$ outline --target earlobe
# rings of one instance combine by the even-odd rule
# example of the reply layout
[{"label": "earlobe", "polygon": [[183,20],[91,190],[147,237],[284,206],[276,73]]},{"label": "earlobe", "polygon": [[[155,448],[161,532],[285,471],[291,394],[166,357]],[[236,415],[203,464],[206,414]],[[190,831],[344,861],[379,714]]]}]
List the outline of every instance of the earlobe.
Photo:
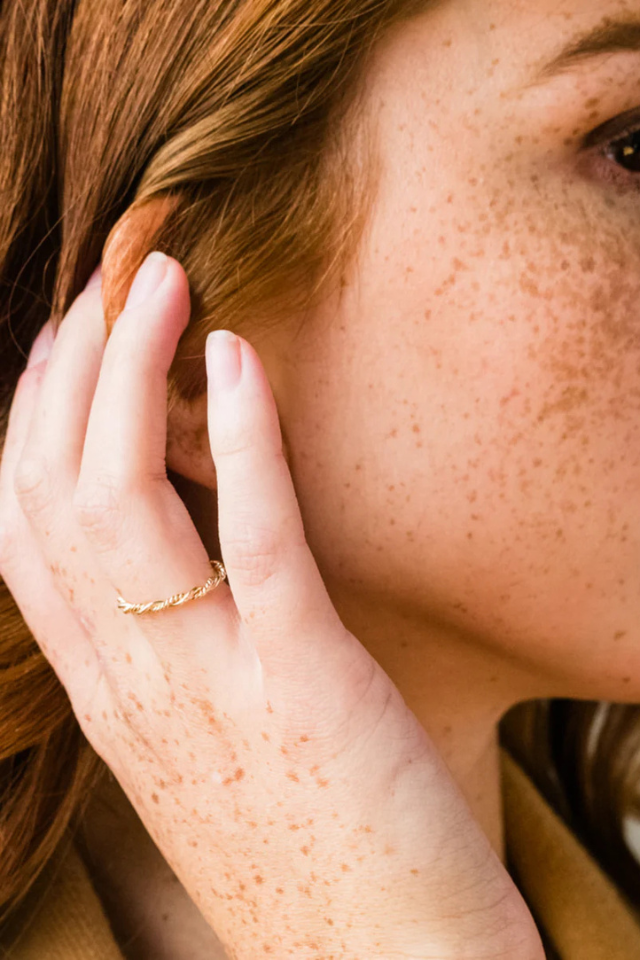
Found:
[{"label": "earlobe", "polygon": [[135,274],[145,258],[154,248],[154,242],[170,214],[174,212],[180,201],[179,195],[166,195],[152,199],[137,207],[133,205],[118,221],[109,233],[103,250],[102,263],[102,302],[108,337],[118,316],[124,308],[127,295]]},{"label": "earlobe", "polygon": [[205,391],[192,401],[176,399],[171,405],[167,421],[167,440],[166,463],[168,469],[202,486],[212,490],[217,490],[216,472],[209,444],[207,412],[207,395]]},{"label": "earlobe", "polygon": [[[217,482],[216,471],[211,452],[208,431],[208,411],[207,394],[205,390],[191,402],[173,395],[167,420],[167,440],[166,461],[167,469],[203,487],[213,491],[217,490]],[[282,421],[280,424],[284,457],[291,470],[291,453]]]}]

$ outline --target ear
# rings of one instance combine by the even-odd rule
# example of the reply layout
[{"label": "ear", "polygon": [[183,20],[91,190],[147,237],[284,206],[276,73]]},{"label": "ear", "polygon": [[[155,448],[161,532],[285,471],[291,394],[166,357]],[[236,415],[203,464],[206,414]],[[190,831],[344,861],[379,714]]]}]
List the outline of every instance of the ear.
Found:
[{"label": "ear", "polygon": [[211,453],[208,432],[207,395],[205,391],[194,400],[189,402],[182,399],[174,400],[170,405],[167,423],[167,442],[166,461],[168,469],[202,486],[214,490],[218,489],[215,467]]},{"label": "ear", "polygon": [[[209,444],[207,387],[193,401],[187,401],[172,391],[170,395],[167,423],[167,442],[166,461],[168,469],[209,490],[217,490],[217,476]],[[288,466],[292,470],[291,448],[288,440],[286,426],[281,415],[281,403],[290,408],[286,401],[287,395],[286,377],[281,360],[283,349],[282,343],[271,334],[270,338],[259,337],[250,341],[258,354],[268,379],[279,414],[283,455]]]},{"label": "ear", "polygon": [[[217,490],[217,480],[215,467],[211,453],[208,432],[208,411],[207,394],[206,389],[191,402],[171,393],[167,423],[167,440],[166,463],[168,469],[209,490]],[[273,344],[268,344],[263,340],[259,344],[252,340],[252,345],[258,352],[272,390],[277,408],[279,399],[286,396],[286,387],[283,380],[278,348]],[[283,455],[288,466],[292,469],[292,457],[285,424],[280,416]]]},{"label": "ear", "polygon": [[[124,307],[130,286],[138,269],[149,252],[153,251],[156,238],[164,226],[168,217],[175,212],[181,201],[180,195],[174,194],[154,198],[131,206],[115,225],[107,237],[102,258],[102,303],[108,335]],[[174,392],[170,394],[167,424],[167,469],[183,478],[209,490],[217,490],[217,477],[208,439],[207,395],[206,389],[192,401],[186,401]],[[278,384],[279,372],[278,354],[269,343],[261,345],[261,360],[265,363],[272,388]],[[290,464],[289,450],[283,430],[283,449],[286,460]]]},{"label": "ear", "polygon": [[167,424],[167,450],[166,455],[167,475],[190,514],[210,557],[221,559],[220,547],[218,538],[217,507],[217,479],[209,444],[207,422],[207,398],[206,391],[190,403],[178,398],[170,400]]}]

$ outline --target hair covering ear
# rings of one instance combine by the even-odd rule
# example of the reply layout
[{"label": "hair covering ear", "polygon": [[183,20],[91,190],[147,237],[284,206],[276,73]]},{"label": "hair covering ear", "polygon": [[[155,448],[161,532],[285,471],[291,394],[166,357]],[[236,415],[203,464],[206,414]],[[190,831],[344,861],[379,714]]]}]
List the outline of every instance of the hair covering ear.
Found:
[{"label": "hair covering ear", "polygon": [[110,232],[105,243],[102,260],[102,301],[108,338],[117,318],[124,308],[127,296],[134,277],[145,258],[154,248],[154,241],[167,219],[177,208],[180,198],[176,195],[164,195],[147,201],[137,207],[133,205],[118,221]]}]

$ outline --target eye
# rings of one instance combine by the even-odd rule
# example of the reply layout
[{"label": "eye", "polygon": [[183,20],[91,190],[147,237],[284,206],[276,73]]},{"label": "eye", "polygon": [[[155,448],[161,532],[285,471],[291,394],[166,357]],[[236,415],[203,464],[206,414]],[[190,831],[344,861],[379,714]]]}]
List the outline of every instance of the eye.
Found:
[{"label": "eye", "polygon": [[638,107],[608,121],[589,133],[582,142],[582,149],[586,158],[591,157],[591,168],[598,178],[606,182],[613,183],[624,189],[625,185],[638,189],[640,179],[635,175],[640,174],[640,117]]},{"label": "eye", "polygon": [[627,134],[623,137],[609,143],[605,149],[605,155],[611,160],[630,173],[640,173],[640,128]]}]

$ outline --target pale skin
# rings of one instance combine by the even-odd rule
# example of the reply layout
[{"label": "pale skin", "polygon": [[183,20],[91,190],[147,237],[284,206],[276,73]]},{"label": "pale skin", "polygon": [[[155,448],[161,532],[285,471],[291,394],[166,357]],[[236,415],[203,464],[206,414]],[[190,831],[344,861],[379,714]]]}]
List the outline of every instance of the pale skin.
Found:
[{"label": "pale skin", "polygon": [[[342,624],[373,657],[401,693],[415,723],[416,764],[429,757],[421,813],[405,836],[409,843],[461,793],[459,809],[470,838],[467,850],[481,853],[483,836],[493,847],[492,878],[499,883],[503,845],[496,724],[509,706],[531,697],[556,696],[636,702],[640,696],[638,553],[640,530],[635,495],[640,478],[638,343],[634,323],[638,299],[638,179],[599,149],[581,146],[588,133],[619,115],[639,107],[638,52],[607,53],[532,86],[534,75],[568,42],[615,16],[640,16],[640,4],[605,0],[523,3],[452,2],[393,31],[371,62],[366,105],[376,124],[383,171],[371,221],[345,289],[305,317],[244,345],[255,378],[254,417],[275,398],[307,544],[328,595],[310,573],[328,630],[315,647],[305,641],[309,673],[315,676]],[[215,912],[201,896],[202,862],[166,825],[162,805],[150,799],[156,774],[134,749],[127,762],[104,756],[125,789],[122,822],[140,820],[209,923]],[[201,581],[207,553],[202,544],[167,564],[155,513],[147,512],[140,548],[109,561],[108,600],[114,600],[113,583],[134,599],[162,597]],[[224,525],[222,474],[216,459],[216,421],[210,395],[191,411],[190,430],[208,423],[212,449],[203,453],[170,441],[165,461],[170,468],[199,486],[184,492],[204,544],[216,524],[216,492]],[[46,364],[32,368],[17,394],[16,452],[2,462],[3,516],[16,516],[14,476],[33,413],[69,389],[49,374],[73,347],[71,335]],[[35,560],[20,565],[7,548],[2,573],[63,682],[79,654],[58,649],[45,628],[53,610],[36,609],[25,586]],[[55,582],[70,616],[69,583],[71,535],[47,538],[23,481],[18,502],[41,563],[58,564]],[[93,369],[82,374],[89,395],[103,354],[99,296],[95,288],[78,300],[71,322],[94,349]],[[172,260],[173,284],[158,307],[164,363],[186,317],[184,278]],[[105,390],[104,413],[91,433],[86,475],[100,469],[99,452],[115,442],[113,395]],[[178,637],[189,636],[200,649],[204,617],[193,603],[175,618]],[[77,715],[87,735],[107,751],[97,715],[86,721],[84,705]],[[275,501],[243,476],[247,495],[272,516]],[[199,604],[215,617],[230,589],[225,585]],[[148,373],[139,386],[160,403],[161,389]],[[365,874],[389,870],[383,851]],[[46,452],[62,447],[62,419]],[[81,534],[102,557],[106,551],[84,527]],[[30,433],[32,450],[45,446],[43,430]],[[228,564],[232,594],[242,613],[242,591],[233,589],[233,564]],[[186,411],[177,411],[171,432],[184,428]],[[182,649],[185,644],[162,633],[165,646]],[[189,685],[194,678],[182,664],[175,671]],[[223,917],[224,932],[234,932],[234,918]],[[434,758],[445,758],[454,783]],[[168,867],[158,854],[157,876]],[[525,936],[524,957],[535,948]]]}]

